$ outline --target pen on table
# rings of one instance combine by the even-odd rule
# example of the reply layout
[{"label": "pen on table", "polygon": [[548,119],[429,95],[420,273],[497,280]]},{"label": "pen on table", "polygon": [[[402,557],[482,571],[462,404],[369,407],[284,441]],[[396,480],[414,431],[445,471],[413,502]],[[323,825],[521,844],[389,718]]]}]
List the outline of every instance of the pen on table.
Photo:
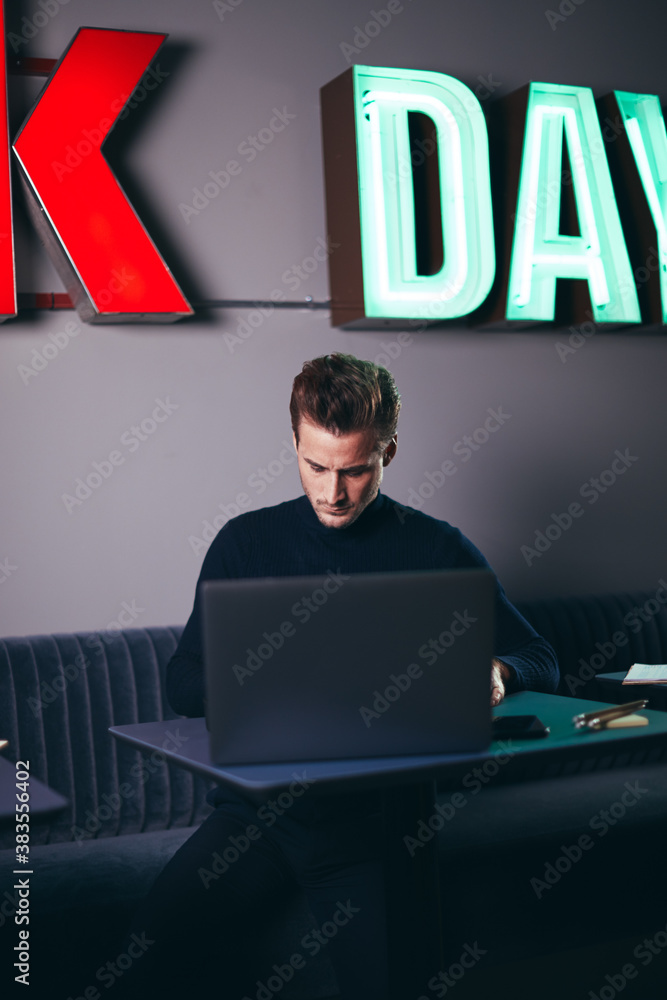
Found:
[{"label": "pen on table", "polygon": [[607,722],[633,713],[638,710],[645,708],[648,702],[646,698],[632,702],[627,703],[574,716],[572,720],[575,728],[598,728]]}]

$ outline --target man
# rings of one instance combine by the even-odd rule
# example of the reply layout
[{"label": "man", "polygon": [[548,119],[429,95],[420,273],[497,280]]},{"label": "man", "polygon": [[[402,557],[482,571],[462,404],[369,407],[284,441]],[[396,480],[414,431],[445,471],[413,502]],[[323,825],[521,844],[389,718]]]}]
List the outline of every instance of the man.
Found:
[{"label": "man", "polygon": [[[200,580],[245,577],[313,575],[326,573],[334,560],[343,573],[489,566],[481,554],[456,528],[389,500],[379,492],[384,470],[396,455],[400,398],[391,374],[381,367],[341,354],[334,354],[306,363],[294,382],[290,408],[299,471],[305,496],[277,506],[247,513],[227,523],[214,540],[204,560]],[[498,704],[507,689],[555,690],[558,677],[554,652],[515,611],[498,585],[497,598],[497,657],[493,660],[491,672],[492,704]],[[168,699],[176,711],[192,716],[204,715],[204,676],[201,649],[201,626],[199,597],[168,671]]]},{"label": "man", "polygon": [[[134,925],[156,943],[127,975],[162,990],[188,984],[187,949],[196,947],[197,955],[212,956],[221,948],[217,966],[218,981],[228,986],[230,996],[255,995],[264,970],[253,968],[252,946],[241,960],[238,956],[268,914],[267,905],[297,885],[305,890],[319,926],[347,906],[338,931],[327,946],[344,1000],[386,1000],[387,972],[379,796],[356,793],[333,796],[308,787],[281,816],[261,826],[262,805],[223,785],[208,796],[216,810],[163,870]],[[332,569],[344,573],[375,572],[488,566],[482,555],[456,528],[392,501],[379,492],[384,470],[396,455],[400,398],[391,374],[383,368],[348,355],[333,354],[307,362],[295,380],[289,408],[304,496],[269,508],[248,512],[228,522],[215,538],[205,558],[200,579],[322,575]],[[555,690],[559,673],[552,649],[513,608],[498,583],[496,594],[496,656],[490,666],[491,702],[497,705],[507,689]],[[187,716],[203,716],[205,699],[199,592],[193,610],[168,669],[167,694],[173,709]],[[202,878],[216,852],[246,833],[251,825],[261,832],[246,852],[217,880]],[[181,954],[180,975],[172,963]],[[173,912],[184,915],[175,926]],[[162,979],[167,962],[170,976]]]}]

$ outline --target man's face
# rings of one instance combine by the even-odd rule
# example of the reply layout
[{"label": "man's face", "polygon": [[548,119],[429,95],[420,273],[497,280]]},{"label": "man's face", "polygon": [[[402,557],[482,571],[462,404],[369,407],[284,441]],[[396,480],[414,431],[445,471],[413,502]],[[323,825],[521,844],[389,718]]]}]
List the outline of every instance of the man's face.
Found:
[{"label": "man's face", "polygon": [[320,522],[327,527],[344,528],[352,524],[377,496],[385,467],[396,453],[396,437],[391,441],[383,453],[375,450],[376,438],[373,431],[357,431],[337,436],[323,428],[302,420],[299,425],[299,443],[295,443],[302,486]]}]

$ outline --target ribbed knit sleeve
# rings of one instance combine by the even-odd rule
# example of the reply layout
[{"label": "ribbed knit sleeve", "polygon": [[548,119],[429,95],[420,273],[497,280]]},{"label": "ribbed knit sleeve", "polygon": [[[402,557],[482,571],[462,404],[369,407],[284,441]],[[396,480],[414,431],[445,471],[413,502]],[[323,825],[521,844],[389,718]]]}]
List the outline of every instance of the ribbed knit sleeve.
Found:
[{"label": "ribbed knit sleeve", "polygon": [[547,693],[555,693],[559,682],[559,671],[556,655],[550,644],[537,634],[521,646],[505,653],[499,651],[496,656],[514,669],[516,677],[507,686],[507,693],[511,693],[521,690],[532,690]]},{"label": "ribbed knit sleeve", "polygon": [[[494,655],[514,669],[515,677],[507,686],[507,693],[523,690],[532,690],[555,694],[559,680],[559,669],[555,652],[549,643],[539,635],[508,599],[496,576],[495,614],[496,620]],[[491,568],[488,562],[476,546],[457,529],[449,529],[458,535],[456,546],[458,553],[456,566],[462,568],[474,567]]]},{"label": "ribbed knit sleeve", "polygon": [[205,715],[205,687],[203,658],[198,655],[186,652],[182,653],[176,651],[168,663],[167,668],[166,687],[168,700],[174,711],[181,715],[196,718]]},{"label": "ribbed knit sleeve", "polygon": [[174,654],[167,665],[166,676],[167,699],[175,712],[190,717],[202,717],[205,713],[205,685],[200,584],[207,580],[238,578],[244,576],[252,541],[241,518],[236,518],[225,525],[213,541],[205,557],[198,580],[193,609]]}]

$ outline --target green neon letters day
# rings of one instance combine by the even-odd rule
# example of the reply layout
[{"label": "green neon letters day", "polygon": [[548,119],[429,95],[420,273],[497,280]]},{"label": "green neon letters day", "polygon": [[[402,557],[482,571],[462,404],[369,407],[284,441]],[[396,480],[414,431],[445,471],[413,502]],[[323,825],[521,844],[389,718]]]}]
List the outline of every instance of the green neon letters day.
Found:
[{"label": "green neon letters day", "polygon": [[[439,320],[456,319],[475,311],[489,295],[496,271],[487,126],[478,99],[462,82],[438,72],[354,66],[353,81],[364,312],[367,317]],[[529,86],[505,310],[506,320],[554,321],[556,279],[578,279],[587,283],[594,320],[599,323],[641,323],[636,286],[620,219],[594,97],[591,88],[531,82]],[[667,134],[658,97],[614,91],[614,95],[655,229],[658,247],[662,324],[667,322]],[[414,198],[408,112],[421,112],[433,121],[437,142],[444,262],[436,274],[419,274],[416,261]],[[563,144],[567,148],[579,236],[560,233]]]}]

